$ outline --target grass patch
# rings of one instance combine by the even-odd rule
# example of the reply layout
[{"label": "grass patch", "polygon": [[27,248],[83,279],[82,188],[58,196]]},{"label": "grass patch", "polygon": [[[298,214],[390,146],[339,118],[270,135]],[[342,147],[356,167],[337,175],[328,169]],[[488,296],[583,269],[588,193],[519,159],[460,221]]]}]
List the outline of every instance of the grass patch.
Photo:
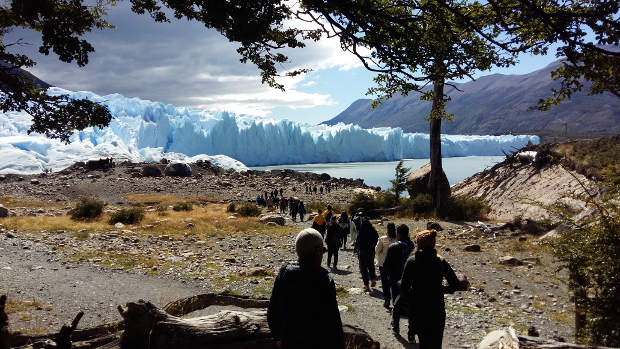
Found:
[{"label": "grass patch", "polygon": [[238,208],[237,212],[238,212],[240,216],[245,217],[254,217],[260,215],[262,212],[260,208],[255,204],[245,204]]},{"label": "grass patch", "polygon": [[145,215],[143,207],[132,207],[130,208],[122,209],[111,214],[109,220],[109,224],[113,225],[117,223],[130,224],[134,224],[138,223],[142,221]]},{"label": "grass patch", "polygon": [[72,219],[76,220],[83,219],[94,219],[99,217],[102,215],[105,204],[103,201],[97,200],[93,198],[84,198],[78,203],[76,205],[73,209],[68,212]]},{"label": "grass patch", "polygon": [[191,211],[193,210],[193,206],[192,203],[188,202],[182,202],[174,205],[173,206],[173,210],[176,211]]},{"label": "grass patch", "polygon": [[5,313],[9,314],[27,311],[30,310],[43,310],[43,305],[40,301],[34,300],[30,300],[24,301],[16,300],[11,297],[7,296],[7,301],[5,307]]},{"label": "grass patch", "polygon": [[272,292],[272,288],[264,285],[260,285],[254,288],[254,293],[257,294],[266,296],[270,296]]},{"label": "grass patch", "polygon": [[156,258],[145,254],[120,252],[113,252],[102,250],[82,250],[70,255],[65,258],[65,262],[76,263],[82,263],[96,259],[100,260],[95,264],[109,268],[120,268],[124,270],[130,270],[139,267],[150,269],[155,266],[158,268],[155,274],[161,273],[173,267],[182,266],[184,263],[174,263]]},{"label": "grass patch", "polygon": [[336,294],[337,298],[345,298],[349,296],[349,294],[348,289],[342,286],[337,286],[336,289]]},{"label": "grass patch", "polygon": [[179,203],[189,203],[196,204],[212,202],[215,201],[202,196],[184,198],[171,195],[163,194],[126,194],[122,196],[132,203],[138,205],[155,205],[159,204],[169,206]]}]

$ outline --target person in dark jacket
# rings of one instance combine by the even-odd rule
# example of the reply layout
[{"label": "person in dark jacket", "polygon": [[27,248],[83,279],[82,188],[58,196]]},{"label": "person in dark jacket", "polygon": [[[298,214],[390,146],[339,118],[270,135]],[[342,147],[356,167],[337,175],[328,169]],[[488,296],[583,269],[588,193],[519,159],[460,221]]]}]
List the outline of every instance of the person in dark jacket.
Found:
[{"label": "person in dark jacket", "polygon": [[[375,268],[374,261],[375,247],[379,237],[377,232],[368,219],[362,212],[359,216],[359,227],[358,234],[355,245],[358,256],[359,266],[365,290],[369,292],[371,287],[375,287],[377,278]],[[369,281],[371,282],[369,287]]]},{"label": "person in dark jacket", "polygon": [[289,200],[289,209],[291,217],[294,223],[296,220],[296,219],[298,211],[298,204],[296,199],[292,197]]},{"label": "person in dark jacket", "polygon": [[342,229],[343,230],[343,234],[342,238],[343,242],[342,247],[343,245],[343,250],[346,250],[347,240],[348,236],[350,232],[350,224],[348,215],[346,211],[343,211],[339,217],[338,219],[338,223]]},{"label": "person in dark jacket", "polygon": [[321,236],[316,230],[309,228],[298,233],[296,240],[296,250],[298,257],[298,263],[288,263],[283,266],[275,280],[267,312],[268,325],[274,338],[282,349],[308,349],[312,348],[345,349],[344,335],[336,298],[336,291],[334,281],[325,269],[320,266],[326,249]]},{"label": "person in dark jacket", "polygon": [[[415,235],[418,249],[413,256],[408,259],[404,269],[401,284],[401,294],[406,294],[409,301],[409,314],[415,325],[415,331],[418,335],[420,349],[441,349],[446,316],[445,311],[444,294],[456,291],[459,287],[459,281],[454,271],[447,261],[436,252],[435,245],[437,232],[433,230],[425,230]],[[443,285],[444,277],[448,283],[447,287]]]},{"label": "person in dark jacket", "polygon": [[342,237],[343,233],[341,228],[337,222],[336,216],[332,216],[331,220],[328,224],[325,236],[325,241],[327,245],[328,250],[327,265],[329,268],[330,264],[333,255],[334,260],[333,265],[333,269],[337,270],[338,256],[338,251],[341,246],[342,242]]},{"label": "person in dark jacket", "polygon": [[299,218],[300,216],[300,222],[302,222],[304,221],[304,217],[306,213],[306,209],[305,205],[303,201],[299,201],[298,208]]},{"label": "person in dark jacket", "polygon": [[[400,293],[400,283],[404,267],[407,261],[415,247],[415,245],[410,238],[408,225],[400,224],[396,229],[396,235],[397,241],[388,247],[386,258],[383,267],[389,281],[392,300],[394,307],[392,311],[392,328],[394,332],[398,334],[400,329],[399,327],[400,317],[403,312],[407,312],[407,301],[406,297],[399,297]],[[413,339],[414,333],[413,319],[409,317],[409,337]]]}]

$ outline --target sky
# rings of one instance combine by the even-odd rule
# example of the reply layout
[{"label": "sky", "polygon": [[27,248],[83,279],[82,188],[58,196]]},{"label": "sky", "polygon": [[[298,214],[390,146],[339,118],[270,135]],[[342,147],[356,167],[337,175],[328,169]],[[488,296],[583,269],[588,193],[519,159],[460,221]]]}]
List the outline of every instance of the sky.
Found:
[{"label": "sky", "polygon": [[[313,69],[310,73],[280,81],[287,87],[285,93],[261,84],[258,70],[251,63],[245,64],[239,62],[240,56],[236,51],[237,45],[230,42],[215,30],[207,29],[200,23],[173,19],[171,23],[155,23],[149,16],[131,13],[128,3],[121,1],[108,12],[107,20],[116,28],[90,32],[86,37],[96,51],[91,53],[87,67],[79,67],[74,63],[62,63],[55,55],[45,56],[39,54],[40,36],[34,32],[17,29],[2,38],[5,44],[21,39],[25,44],[17,49],[35,59],[37,65],[29,71],[50,84],[74,91],[86,90],[102,95],[114,93],[172,104],[176,106],[261,116],[277,119],[286,119],[316,124],[334,117],[359,98],[372,98],[364,94],[373,84],[373,75],[363,67],[356,57],[342,51],[337,39],[327,39],[308,43],[308,47],[287,52],[291,62],[286,68],[304,67]],[[525,74],[542,68],[557,59],[553,56],[523,56],[515,67],[476,73],[476,77],[494,73],[511,74]]]}]

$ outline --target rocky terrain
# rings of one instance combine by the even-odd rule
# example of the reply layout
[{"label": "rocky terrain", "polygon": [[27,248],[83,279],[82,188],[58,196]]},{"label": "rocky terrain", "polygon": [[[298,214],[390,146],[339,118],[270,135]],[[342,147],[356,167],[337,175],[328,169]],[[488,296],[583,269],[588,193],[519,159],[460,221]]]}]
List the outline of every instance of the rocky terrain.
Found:
[{"label": "rocky terrain", "polygon": [[[11,328],[33,333],[56,331],[62,323],[69,322],[80,309],[87,313],[79,326],[86,327],[119,320],[116,305],[142,298],[161,306],[172,300],[194,294],[215,291],[269,297],[275,274],[284,262],[294,260],[294,236],[301,229],[310,226],[310,221],[294,222],[285,215],[285,226],[260,223],[259,218],[246,218],[226,212],[226,203],[252,200],[260,191],[283,187],[286,195],[295,195],[306,201],[346,203],[356,188],[364,187],[362,183],[338,178],[336,189],[322,196],[305,194],[304,182],[321,184],[326,178],[315,175],[283,171],[238,173],[194,166],[192,177],[142,177],[140,164],[121,164],[106,171],[88,171],[79,166],[59,173],[33,176],[5,176],[0,185],[3,203],[8,209],[9,217],[0,219],[0,293],[6,293],[12,302],[9,307]],[[507,225],[439,222],[444,229],[438,238],[438,250],[459,273],[464,273],[471,282],[471,290],[446,296],[447,322],[443,348],[470,348],[479,342],[486,333],[497,328],[512,325],[522,334],[532,327],[544,337],[573,338],[572,308],[563,273],[558,273],[552,257],[537,242],[539,237]],[[331,270],[337,286],[343,321],[363,328],[386,348],[415,347],[390,332],[390,313],[383,308],[379,284],[371,293],[363,293],[355,255],[348,249],[340,252],[339,270]],[[144,222],[136,225],[109,225],[104,222],[75,222],[68,225],[67,211],[75,201],[84,196],[94,196],[108,201],[107,212],[135,202],[137,194],[147,195],[151,203],[144,203],[147,215]],[[153,205],[169,196],[190,199],[198,196],[206,198],[194,201],[194,209],[189,212],[168,211],[160,216]],[[380,234],[384,234],[386,220],[409,225],[412,233],[426,228],[427,222],[407,219],[385,218],[374,222]],[[406,336],[407,326],[403,318],[400,333]]]}]

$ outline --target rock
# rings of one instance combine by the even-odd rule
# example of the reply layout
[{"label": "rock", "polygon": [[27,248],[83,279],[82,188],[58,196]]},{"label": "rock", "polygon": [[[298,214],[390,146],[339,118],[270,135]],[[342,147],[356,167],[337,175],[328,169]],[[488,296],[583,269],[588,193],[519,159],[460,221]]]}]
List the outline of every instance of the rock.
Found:
[{"label": "rock", "polygon": [[285,221],[284,217],[276,215],[267,215],[260,218],[260,222],[266,224],[271,222],[277,224],[281,226],[285,225]]},{"label": "rock", "polygon": [[272,273],[266,269],[261,267],[254,267],[240,272],[240,275],[244,276],[263,277],[272,275]]},{"label": "rock", "polygon": [[464,250],[470,252],[480,252],[481,250],[481,249],[480,245],[474,244],[473,244],[465,247]]},{"label": "rock", "polygon": [[124,227],[124,224],[120,222],[117,222],[114,226],[116,227],[114,228],[120,229]]},{"label": "rock", "polygon": [[530,219],[526,219],[526,223],[522,226],[522,230],[529,234],[534,235],[538,234],[544,231],[546,229],[544,229],[535,221]]},{"label": "rock", "polygon": [[499,263],[503,265],[519,266],[524,264],[523,261],[520,260],[512,256],[505,256],[500,258]]},{"label": "rock", "polygon": [[172,176],[187,177],[192,175],[192,171],[190,166],[188,164],[184,163],[177,162],[175,163],[171,163],[165,166],[164,173],[167,176]]},{"label": "rock", "polygon": [[141,172],[142,176],[147,177],[158,177],[162,176],[162,172],[160,168],[154,165],[147,165],[142,168]]},{"label": "rock", "polygon": [[0,181],[4,181],[6,178],[6,176],[4,175],[0,175]]},{"label": "rock", "polygon": [[350,288],[349,290],[348,288],[348,293],[352,295],[360,295],[365,291],[361,288]]},{"label": "rock", "polygon": [[346,312],[348,311],[348,307],[347,306],[339,305],[338,308],[339,312],[342,313]]},{"label": "rock", "polygon": [[430,221],[432,222],[430,222],[427,223],[427,229],[431,230],[430,229],[438,231],[442,231],[443,229],[439,223]]},{"label": "rock", "polygon": [[480,343],[477,348],[480,349],[519,349],[519,341],[513,328],[510,327],[506,329],[497,330],[490,332]]},{"label": "rock", "polygon": [[4,218],[9,216],[9,210],[2,205],[0,203],[0,218]]},{"label": "rock", "polygon": [[456,274],[459,282],[459,286],[458,290],[461,291],[466,291],[469,289],[470,283],[468,280],[467,276],[464,274],[458,273],[460,274]]},{"label": "rock", "polygon": [[535,326],[530,326],[528,329],[528,336],[537,337],[541,336],[540,335],[538,331]]},{"label": "rock", "polygon": [[35,185],[41,184],[39,183],[41,182],[37,179],[31,179],[30,182],[30,184]]},{"label": "rock", "polygon": [[[430,175],[431,167],[430,163],[428,163],[423,166],[414,172],[409,175],[407,179],[407,189],[411,197],[413,198],[419,194],[425,193],[427,194],[431,194],[427,186]],[[442,183],[442,187],[444,191],[441,194],[442,197],[450,197],[450,186],[447,177],[443,171],[442,172],[440,182]]]}]

